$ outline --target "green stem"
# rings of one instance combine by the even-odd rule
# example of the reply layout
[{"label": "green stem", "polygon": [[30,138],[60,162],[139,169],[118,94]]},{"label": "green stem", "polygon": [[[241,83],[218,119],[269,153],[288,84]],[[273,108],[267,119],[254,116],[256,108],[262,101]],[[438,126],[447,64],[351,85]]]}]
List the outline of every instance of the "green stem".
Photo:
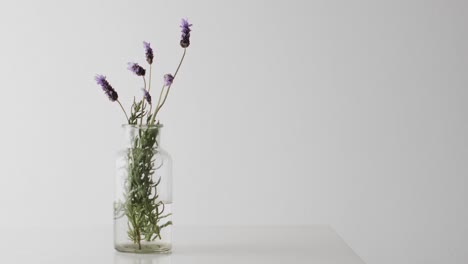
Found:
[{"label": "green stem", "polygon": [[116,100],[120,106],[126,117],[128,124],[129,122],[129,118],[124,108],[119,100]]},{"label": "green stem", "polygon": [[150,92],[151,87],[151,83],[152,69],[152,64],[150,64],[149,75],[149,79],[148,92]]},{"label": "green stem", "polygon": [[[148,94],[150,91],[151,87],[152,71],[152,64],[150,64],[149,75]],[[152,111],[152,102],[150,105],[150,108],[148,112],[150,114]],[[148,123],[147,125],[149,125]]]},{"label": "green stem", "polygon": [[141,250],[141,235],[139,229],[139,228],[136,223],[136,219],[134,215],[133,214],[133,218],[134,224],[135,234],[137,238],[137,241],[133,241],[138,243],[139,250]]},{"label": "green stem", "polygon": [[[145,104],[145,97],[143,94],[142,103],[142,111],[144,110]],[[146,92],[146,88],[147,88],[145,76],[143,76],[144,85],[144,89]],[[144,116],[143,113],[140,120],[140,125],[142,125]]]},{"label": "green stem", "polygon": [[[170,89],[172,85],[172,82],[168,87],[164,98],[160,105],[156,108],[155,113],[153,116],[153,118],[154,120],[156,116],[159,111],[162,107],[166,101],[167,98],[170,91]],[[183,61],[186,54],[186,48],[184,48],[184,51],[182,57],[176,70],[173,77],[173,83],[181,66]]]},{"label": "green stem", "polygon": [[[161,90],[158,101],[156,107],[157,110],[159,106],[161,101],[165,86],[163,85],[161,89]],[[154,121],[154,119],[151,120]]]}]

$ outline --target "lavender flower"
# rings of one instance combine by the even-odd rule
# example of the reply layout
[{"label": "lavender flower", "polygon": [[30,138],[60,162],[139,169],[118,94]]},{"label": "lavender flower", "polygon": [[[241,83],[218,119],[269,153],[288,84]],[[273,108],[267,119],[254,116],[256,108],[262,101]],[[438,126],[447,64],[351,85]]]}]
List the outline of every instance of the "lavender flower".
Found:
[{"label": "lavender flower", "polygon": [[191,29],[189,28],[193,25],[191,23],[190,25],[187,19],[182,19],[181,25],[180,26],[182,29],[181,41],[180,42],[181,47],[186,48],[190,45],[190,35]]},{"label": "lavender flower", "polygon": [[102,89],[108,97],[112,102],[116,101],[118,98],[118,94],[108,82],[106,79],[106,77],[102,75],[97,75],[96,74],[95,79],[98,85],[100,85]]},{"label": "lavender flower", "polygon": [[173,82],[174,78],[171,74],[168,74],[164,75],[164,80],[165,86],[170,86]]},{"label": "lavender flower", "polygon": [[135,73],[136,75],[140,76],[144,76],[146,72],[145,69],[136,63],[130,63],[129,61],[128,66],[128,70],[129,70]]},{"label": "lavender flower", "polygon": [[150,47],[150,43],[148,42],[143,42],[144,47],[145,49],[146,59],[149,64],[152,64],[153,60],[154,57],[152,48]]},{"label": "lavender flower", "polygon": [[150,94],[147,90],[143,89],[142,90],[144,94],[144,97],[145,99],[148,103],[149,104],[151,105],[152,103],[152,99]]}]

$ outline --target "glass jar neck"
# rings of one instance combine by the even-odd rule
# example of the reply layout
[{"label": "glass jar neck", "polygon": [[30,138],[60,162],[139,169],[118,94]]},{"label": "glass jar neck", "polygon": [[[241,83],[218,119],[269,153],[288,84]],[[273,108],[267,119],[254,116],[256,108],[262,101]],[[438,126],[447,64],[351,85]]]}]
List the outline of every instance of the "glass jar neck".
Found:
[{"label": "glass jar neck", "polygon": [[152,126],[144,125],[123,125],[124,133],[124,148],[137,148],[146,149],[159,148],[160,144],[161,131],[163,126],[160,124],[156,125],[150,125]]}]

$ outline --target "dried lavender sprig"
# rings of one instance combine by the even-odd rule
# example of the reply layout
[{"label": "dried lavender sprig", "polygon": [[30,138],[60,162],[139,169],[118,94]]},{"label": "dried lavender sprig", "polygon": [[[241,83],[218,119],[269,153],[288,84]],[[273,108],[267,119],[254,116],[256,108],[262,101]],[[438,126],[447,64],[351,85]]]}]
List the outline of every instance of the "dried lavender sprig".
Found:
[{"label": "dried lavender sprig", "polygon": [[153,104],[152,103],[152,98],[150,94],[147,90],[143,89],[142,89],[144,96],[144,98],[149,105]]},{"label": "dried lavender sprig", "polygon": [[143,44],[145,49],[145,53],[147,62],[151,65],[153,62],[154,56],[153,51],[151,47],[149,42],[145,42],[144,40]]},{"label": "dried lavender sprig", "polygon": [[189,28],[193,25],[188,22],[188,19],[182,19],[182,21],[180,27],[182,28],[181,33],[182,31],[181,39],[180,43],[181,47],[185,48],[189,47],[190,43],[190,35],[191,29]]},{"label": "dried lavender sprig", "polygon": [[117,100],[118,100],[118,95],[117,93],[109,83],[106,79],[106,77],[102,75],[97,75],[96,74],[95,79],[98,85],[100,85],[105,94],[108,96],[109,100],[113,102]]},{"label": "dried lavender sprig", "polygon": [[145,76],[146,70],[138,64],[136,63],[129,62],[127,68],[138,76]]},{"label": "dried lavender sprig", "polygon": [[172,85],[174,78],[175,77],[170,74],[165,74],[164,77],[164,82],[165,86],[169,86]]},{"label": "dried lavender sprig", "polygon": [[119,105],[124,113],[128,122],[129,119],[128,116],[124,108],[121,103],[118,99],[118,95],[117,93],[109,83],[106,79],[106,77],[102,75],[97,75],[96,74],[95,79],[99,86],[100,85],[102,89],[108,97],[112,102],[116,101]]}]

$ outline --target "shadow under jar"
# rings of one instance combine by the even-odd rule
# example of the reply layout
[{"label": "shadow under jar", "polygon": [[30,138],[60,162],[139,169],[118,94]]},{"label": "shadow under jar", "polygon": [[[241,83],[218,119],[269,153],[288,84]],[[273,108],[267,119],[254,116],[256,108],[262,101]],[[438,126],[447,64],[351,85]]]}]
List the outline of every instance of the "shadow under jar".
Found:
[{"label": "shadow under jar", "polygon": [[114,245],[115,249],[122,252],[143,253],[170,253],[172,248],[172,163],[169,154],[160,147],[160,137],[162,125],[151,126],[141,125],[122,125],[125,132],[125,148],[119,152],[116,163],[117,167],[114,209]]}]

